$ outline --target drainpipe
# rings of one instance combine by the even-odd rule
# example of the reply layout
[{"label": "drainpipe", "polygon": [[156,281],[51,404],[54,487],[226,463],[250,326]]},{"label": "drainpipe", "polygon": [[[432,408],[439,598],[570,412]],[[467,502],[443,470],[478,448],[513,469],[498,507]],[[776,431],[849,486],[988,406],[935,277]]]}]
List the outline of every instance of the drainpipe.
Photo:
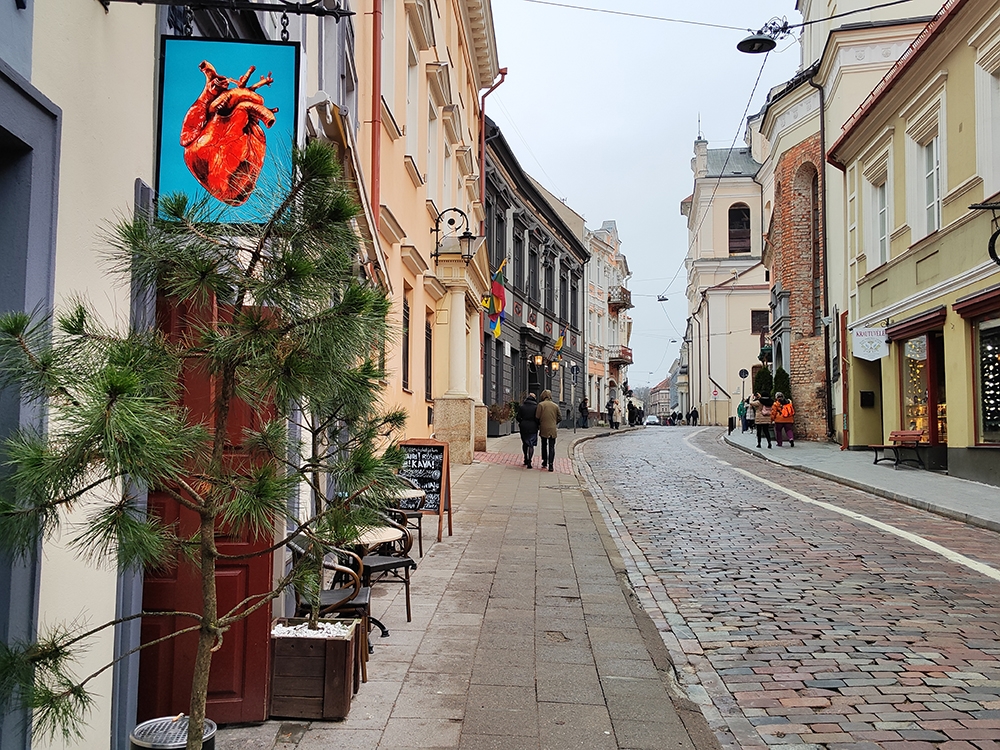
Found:
[{"label": "drainpipe", "polygon": [[[500,80],[491,86],[481,97],[480,118],[480,202],[485,208],[485,182],[486,178],[485,149],[486,138],[485,131],[485,99],[491,93],[500,85],[504,82],[507,72],[507,67],[499,69]],[[485,219],[480,224],[480,236],[485,236]]]},{"label": "drainpipe", "polygon": [[383,10],[382,0],[373,0],[373,48],[372,71],[372,140],[371,169],[372,175],[370,200],[374,224],[374,231],[379,232],[380,208],[380,153],[382,120],[381,109],[382,32]]},{"label": "drainpipe", "polygon": [[[810,86],[818,90],[820,100],[819,105],[821,156],[819,173],[821,178],[820,191],[821,213],[821,229],[823,260],[823,318],[829,318],[829,300],[828,247],[827,220],[827,191],[825,170],[826,166],[825,156],[826,152],[825,123],[825,95],[823,87],[814,81],[814,77],[809,77],[808,82]],[[824,325],[824,360],[826,388],[827,436],[829,440],[835,435],[832,395],[832,382],[830,364],[830,338],[829,331],[830,325]]]}]

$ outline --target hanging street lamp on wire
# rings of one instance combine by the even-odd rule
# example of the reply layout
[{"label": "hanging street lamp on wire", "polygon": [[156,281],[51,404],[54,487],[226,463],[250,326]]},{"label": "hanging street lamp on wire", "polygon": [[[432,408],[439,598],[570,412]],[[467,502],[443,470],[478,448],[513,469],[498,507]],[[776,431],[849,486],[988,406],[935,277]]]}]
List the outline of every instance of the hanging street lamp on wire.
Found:
[{"label": "hanging street lamp on wire", "polygon": [[776,47],[778,39],[792,35],[787,19],[783,18],[779,19],[774,17],[755,33],[741,40],[737,45],[738,50],[745,53],[753,54],[768,53]]}]

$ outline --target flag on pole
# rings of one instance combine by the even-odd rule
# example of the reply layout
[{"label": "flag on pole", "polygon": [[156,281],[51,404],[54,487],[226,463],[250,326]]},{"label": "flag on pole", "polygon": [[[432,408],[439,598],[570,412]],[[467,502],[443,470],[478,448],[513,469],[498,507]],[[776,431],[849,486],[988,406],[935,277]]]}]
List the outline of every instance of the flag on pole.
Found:
[{"label": "flag on pole", "polygon": [[500,337],[502,324],[505,319],[505,296],[503,270],[507,261],[504,259],[492,277],[491,290],[489,295],[483,299],[483,304],[487,311],[490,322],[490,329],[496,340]]},{"label": "flag on pole", "polygon": [[560,331],[559,335],[556,341],[554,349],[558,360],[562,360],[561,348],[562,350],[565,340],[566,327],[563,327]]}]

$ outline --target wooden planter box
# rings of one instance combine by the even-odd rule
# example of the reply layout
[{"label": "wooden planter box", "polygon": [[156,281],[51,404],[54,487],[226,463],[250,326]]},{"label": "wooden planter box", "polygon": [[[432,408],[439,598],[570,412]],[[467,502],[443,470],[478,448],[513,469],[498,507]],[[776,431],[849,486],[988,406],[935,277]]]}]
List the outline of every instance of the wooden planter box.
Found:
[{"label": "wooden planter box", "polygon": [[488,418],[487,427],[487,437],[499,437],[511,434],[512,428],[512,424],[510,420],[499,422]]},{"label": "wooden planter box", "polygon": [[[270,711],[271,717],[287,717],[313,719],[342,719],[348,716],[354,686],[359,620],[350,620],[351,628],[349,637],[331,638],[271,637],[271,665],[272,669]],[[306,620],[292,618],[276,621],[283,624],[295,625]]]}]

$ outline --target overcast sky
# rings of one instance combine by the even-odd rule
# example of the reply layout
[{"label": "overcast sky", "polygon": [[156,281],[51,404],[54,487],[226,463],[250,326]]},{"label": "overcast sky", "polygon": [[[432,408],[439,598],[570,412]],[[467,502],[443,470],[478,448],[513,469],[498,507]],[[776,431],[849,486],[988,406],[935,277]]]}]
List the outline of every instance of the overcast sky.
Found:
[{"label": "overcast sky", "polygon": [[[694,190],[690,163],[700,115],[702,131],[711,148],[728,148],[736,136],[742,146],[746,111],[759,112],[768,89],[791,78],[799,68],[800,56],[798,41],[786,37],[769,56],[741,54],[734,46],[752,29],[756,30],[773,17],[785,16],[791,24],[801,22],[794,0],[707,0],[689,3],[672,0],[551,0],[555,3],[731,27],[726,29],[558,7],[531,0],[492,0],[500,66],[509,68],[507,78],[486,100],[486,113],[499,125],[524,170],[586,219],[588,228],[598,229],[604,221],[615,220],[631,272],[634,363],[628,373],[632,388],[660,383],[677,355],[687,316],[683,263],[689,238],[679,202]],[[657,303],[657,294],[667,294],[669,302]],[[749,99],[759,75],[756,93]]]}]

